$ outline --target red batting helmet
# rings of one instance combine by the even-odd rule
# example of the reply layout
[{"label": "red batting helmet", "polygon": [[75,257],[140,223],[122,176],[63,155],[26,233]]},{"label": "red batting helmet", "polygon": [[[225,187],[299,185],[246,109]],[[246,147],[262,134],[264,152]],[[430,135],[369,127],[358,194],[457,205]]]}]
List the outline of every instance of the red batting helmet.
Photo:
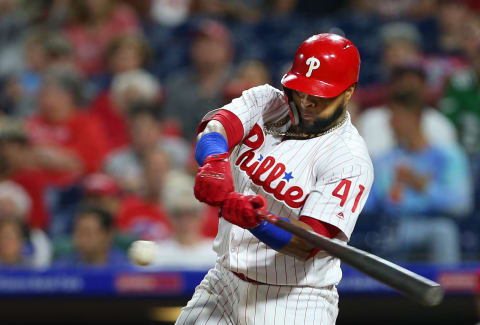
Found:
[{"label": "red batting helmet", "polygon": [[[293,64],[288,73],[283,76],[281,83],[285,88],[295,90],[312,95],[327,98],[332,98],[339,95],[349,87],[358,81],[360,65],[360,56],[358,51],[354,44],[344,37],[335,34],[325,33],[312,36],[303,42],[297,50],[294,59]],[[296,119],[292,119],[293,123],[296,124]]]}]

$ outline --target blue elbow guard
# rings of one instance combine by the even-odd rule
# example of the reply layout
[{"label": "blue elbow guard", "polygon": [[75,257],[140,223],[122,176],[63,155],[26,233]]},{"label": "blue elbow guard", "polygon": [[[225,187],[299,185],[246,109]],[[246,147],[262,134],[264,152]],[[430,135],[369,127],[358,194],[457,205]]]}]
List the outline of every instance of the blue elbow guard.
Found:
[{"label": "blue elbow guard", "polygon": [[[268,245],[270,247],[276,250],[282,249],[284,247],[290,242],[293,235],[287,231],[272,224],[264,220],[260,225],[250,230],[251,233],[261,241]],[[280,217],[282,219],[290,223],[290,220],[286,218]]]},{"label": "blue elbow guard", "polygon": [[203,165],[205,158],[213,154],[218,154],[228,152],[228,145],[227,141],[223,135],[217,132],[211,132],[202,136],[198,142],[197,141],[195,156],[197,162],[200,166],[204,166]]}]

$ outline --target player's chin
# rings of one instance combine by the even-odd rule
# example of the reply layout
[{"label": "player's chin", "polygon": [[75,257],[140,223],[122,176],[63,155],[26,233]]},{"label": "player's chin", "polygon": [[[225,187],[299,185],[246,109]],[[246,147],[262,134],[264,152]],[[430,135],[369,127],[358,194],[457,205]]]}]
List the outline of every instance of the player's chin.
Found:
[{"label": "player's chin", "polygon": [[317,119],[311,120],[306,120],[302,119],[300,124],[302,131],[309,134],[313,134],[321,132],[323,132],[326,126],[329,126],[321,120]]}]

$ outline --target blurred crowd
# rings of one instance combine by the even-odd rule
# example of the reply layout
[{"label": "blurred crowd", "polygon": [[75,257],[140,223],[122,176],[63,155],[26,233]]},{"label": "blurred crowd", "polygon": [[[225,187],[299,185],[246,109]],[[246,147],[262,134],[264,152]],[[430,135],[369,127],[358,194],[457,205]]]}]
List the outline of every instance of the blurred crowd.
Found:
[{"label": "blurred crowd", "polygon": [[477,211],[480,193],[480,6],[476,0],[339,0],[333,1],[287,0],[0,0],[0,267],[75,267],[128,266],[127,249],[135,239],[154,240],[159,246],[156,267],[206,268],[216,261],[211,246],[217,230],[218,209],[201,204],[193,197],[193,176],[197,168],[193,155],[196,127],[206,112],[223,106],[247,88],[268,83],[278,87],[281,76],[287,71],[298,45],[310,35],[327,32],[344,35],[358,46],[362,59],[360,81],[350,110],[353,120],[366,142],[375,165],[375,182],[351,244],[397,261],[418,261],[449,264],[480,259],[480,215]]}]

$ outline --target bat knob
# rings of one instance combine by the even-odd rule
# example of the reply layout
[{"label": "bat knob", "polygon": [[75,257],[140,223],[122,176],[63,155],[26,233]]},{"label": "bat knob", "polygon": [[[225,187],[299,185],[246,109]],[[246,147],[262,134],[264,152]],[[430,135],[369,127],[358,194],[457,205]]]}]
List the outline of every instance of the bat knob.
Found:
[{"label": "bat knob", "polygon": [[442,301],[445,293],[443,289],[440,285],[430,287],[428,290],[427,289],[423,298],[423,303],[428,306],[434,306],[439,305]]}]

